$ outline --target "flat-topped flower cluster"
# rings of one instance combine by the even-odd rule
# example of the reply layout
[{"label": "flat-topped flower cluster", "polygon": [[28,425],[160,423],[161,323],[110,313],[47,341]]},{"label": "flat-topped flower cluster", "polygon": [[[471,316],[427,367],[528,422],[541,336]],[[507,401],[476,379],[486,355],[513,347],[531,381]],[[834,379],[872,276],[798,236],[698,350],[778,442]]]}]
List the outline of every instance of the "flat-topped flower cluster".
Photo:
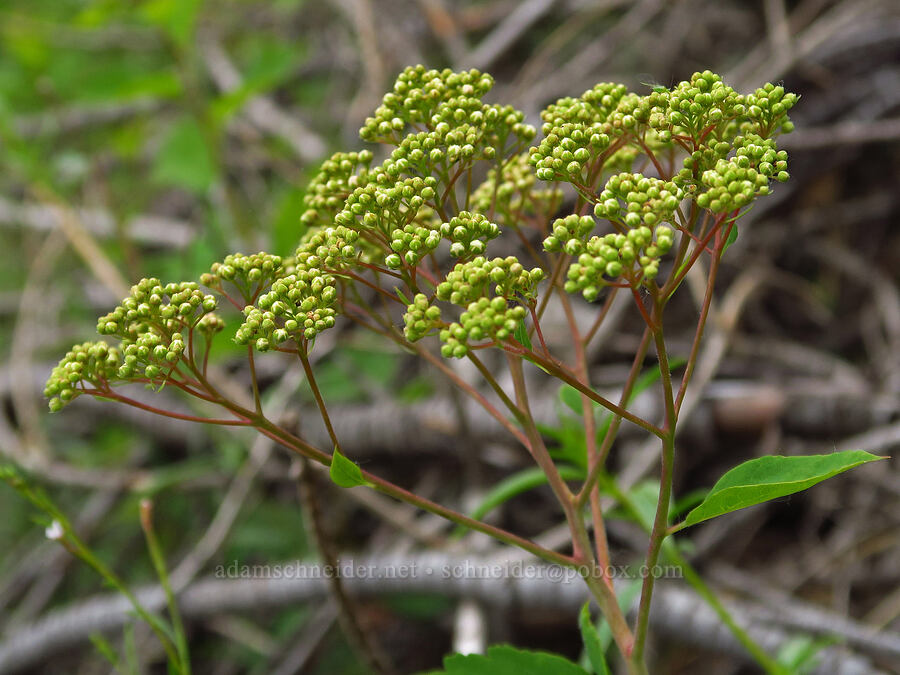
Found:
[{"label": "flat-topped flower cluster", "polygon": [[[195,367],[194,333],[208,341],[225,326],[216,310],[221,297],[241,311],[242,321],[233,334],[234,341],[262,352],[273,350],[308,352],[317,336],[335,326],[341,314],[365,314],[377,302],[405,307],[403,336],[411,342],[436,334],[446,357],[464,357],[473,349],[513,341],[518,327],[535,309],[543,280],[593,301],[610,285],[640,287],[655,284],[667,254],[685,237],[696,236],[684,214],[700,209],[719,219],[736,217],[758,197],[769,193],[771,182],[788,180],[786,152],[777,148],[776,136],[793,129],[788,114],[798,97],[771,83],[748,95],[740,95],[709,70],[669,89],[657,88],[643,96],[619,84],[602,82],[579,97],[563,97],[541,112],[543,138],[530,148],[537,132],[513,107],[482,101],[493,85],[492,76],[476,71],[431,70],[418,66],[407,68],[360,131],[361,139],[390,147],[379,165],[372,150],[335,153],[311,180],[298,227],[298,247],[292,256],[232,254],[213,266],[199,281],[163,284],[154,278],[141,280],[119,307],[99,321],[98,332],[110,340],[76,345],[52,372],[46,391],[54,410],[80,394],[130,380],[160,385],[181,368]],[[531,255],[528,266],[507,252],[493,257],[488,250],[509,229]],[[382,315],[384,331],[397,331],[401,316]],[[577,200],[567,213],[558,213],[568,194]]]}]

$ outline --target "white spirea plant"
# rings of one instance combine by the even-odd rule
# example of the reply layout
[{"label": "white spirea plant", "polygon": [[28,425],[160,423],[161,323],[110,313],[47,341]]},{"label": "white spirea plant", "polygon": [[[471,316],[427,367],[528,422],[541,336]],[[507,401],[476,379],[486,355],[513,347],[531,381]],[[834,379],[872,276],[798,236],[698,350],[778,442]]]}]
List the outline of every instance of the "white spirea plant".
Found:
[{"label": "white spirea plant", "polygon": [[[578,97],[562,98],[543,110],[541,136],[514,107],[483,102],[494,81],[488,73],[429,70],[418,65],[405,70],[359,133],[363,140],[388,146],[387,158],[377,166],[371,150],[335,153],[312,180],[305,198],[304,233],[292,256],[231,254],[196,282],[168,283],[144,278],[118,307],[98,321],[100,340],[75,346],[55,368],[44,391],[54,412],[84,394],[140,407],[150,412],[205,423],[254,428],[294,453],[329,466],[336,484],[363,485],[529,552],[546,561],[578,570],[605,618],[629,674],[647,673],[646,648],[654,575],[646,574],[632,622],[621,608],[612,581],[599,487],[629,503],[606,470],[606,460],[623,421],[659,439],[661,453],[658,500],[648,530],[646,569],[654,569],[665,551],[668,563],[686,564],[666,539],[690,524],[801,489],[874,457],[860,452],[817,457],[769,457],[729,471],[681,524],[669,516],[679,414],[695,366],[720,263],[744,213],[789,178],[786,151],[778,149],[778,137],[794,128],[788,114],[799,98],[772,83],[742,95],[707,70],[669,89],[657,87],[647,94],[632,93],[622,84],[602,83]],[[424,498],[360,468],[342,452],[340,420],[332,421],[308,357],[317,335],[349,321],[424,358],[490,413],[543,471],[572,537],[567,550],[550,550],[519,535]],[[334,447],[320,449],[269,420],[261,403],[252,361],[260,355],[299,359]],[[629,294],[645,327],[620,399],[608,400],[593,389],[585,350],[618,293]],[[525,368],[569,386],[584,413],[584,470],[561,472],[531,414]],[[665,335],[666,307],[695,266],[704,268],[708,284],[690,352],[676,368]],[[215,339],[230,339],[247,348],[255,406],[249,409],[232,400],[207,377],[209,350]],[[118,388],[129,383],[174,387],[224,409],[221,418],[193,417],[140,404]],[[646,419],[628,409],[650,353],[656,357],[663,418]],[[558,304],[567,318],[574,359],[566,363],[545,341],[540,323],[550,303]],[[485,389],[460,380],[443,359],[469,359],[484,378]],[[503,352],[512,387],[508,392],[480,357],[487,349]],[[768,672],[784,671],[731,620],[732,629]],[[598,304],[593,326],[579,325],[572,305],[585,301]],[[518,245],[519,257],[490,253],[503,238]],[[607,423],[598,426],[597,406],[608,411]],[[705,595],[725,618],[724,609],[705,588]]]}]

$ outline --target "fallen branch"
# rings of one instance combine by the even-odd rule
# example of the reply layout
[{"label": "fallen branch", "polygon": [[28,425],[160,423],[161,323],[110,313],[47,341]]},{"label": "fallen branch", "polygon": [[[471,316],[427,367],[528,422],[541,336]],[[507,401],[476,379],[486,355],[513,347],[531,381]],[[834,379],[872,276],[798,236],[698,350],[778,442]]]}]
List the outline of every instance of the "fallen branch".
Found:
[{"label": "fallen branch", "polygon": [[[123,222],[122,232],[135,242],[157,246],[180,248],[190,243],[196,235],[196,229],[191,223],[153,215],[138,215]],[[58,209],[51,206],[32,203],[17,203],[0,196],[0,225],[11,226],[23,226],[40,231],[50,231],[60,227],[62,217]],[[114,238],[118,233],[116,218],[112,213],[101,209],[91,208],[78,208],[73,210],[86,231],[96,237],[103,239]]]},{"label": "fallen branch", "polygon": [[[488,570],[495,564],[502,570],[506,558],[471,558],[428,553],[402,558],[381,557],[346,560],[341,565],[366,568],[366,574],[345,577],[348,591],[359,596],[375,596],[414,592],[436,593],[454,598],[470,598],[496,607],[519,611],[554,610],[576,612],[586,598],[580,579],[554,582],[546,564],[521,567],[523,574],[454,574],[464,570]],[[105,594],[53,612],[41,620],[10,633],[0,645],[0,673],[12,673],[35,665],[52,655],[88,642],[91,633],[115,631],[132,619],[126,598]],[[269,609],[323,600],[328,594],[328,579],[269,578],[203,579],[186,588],[178,602],[185,617],[196,620],[226,612]],[[727,628],[719,622],[713,611],[690,591],[675,583],[663,581],[654,599],[653,628],[659,635],[741,658],[748,658]],[[766,616],[764,621],[752,622],[749,604],[731,604],[732,611],[761,645],[772,651],[791,637],[790,632],[777,628],[779,615]],[[882,673],[865,658],[834,647],[824,650],[819,675],[878,675]],[[896,661],[900,658],[900,635],[883,633],[872,636],[861,626],[851,623],[870,638],[864,646]],[[138,599],[150,610],[159,610],[166,603],[161,588],[154,586],[137,590]],[[416,570],[405,578],[392,578],[388,570]],[[854,646],[855,634],[838,635]],[[281,570],[294,569],[294,562],[281,566]]]}]

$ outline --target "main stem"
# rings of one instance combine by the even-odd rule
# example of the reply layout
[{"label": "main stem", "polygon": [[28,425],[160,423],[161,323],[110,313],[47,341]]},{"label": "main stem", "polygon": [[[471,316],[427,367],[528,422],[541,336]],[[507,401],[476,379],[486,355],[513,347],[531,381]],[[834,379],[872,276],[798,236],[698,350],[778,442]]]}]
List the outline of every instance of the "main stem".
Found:
[{"label": "main stem", "polygon": [[[659,362],[664,395],[666,420],[663,429],[665,433],[662,439],[662,454],[659,497],[655,517],[651,531],[646,564],[647,570],[652,570],[658,561],[663,541],[667,535],[667,529],[674,471],[674,444],[677,419],[671,375],[662,324],[663,309],[665,300],[657,294],[655,302],[653,337]],[[649,573],[644,577],[635,628],[635,647],[632,657],[635,662],[643,663],[647,636],[651,600],[655,581],[654,575]]]}]

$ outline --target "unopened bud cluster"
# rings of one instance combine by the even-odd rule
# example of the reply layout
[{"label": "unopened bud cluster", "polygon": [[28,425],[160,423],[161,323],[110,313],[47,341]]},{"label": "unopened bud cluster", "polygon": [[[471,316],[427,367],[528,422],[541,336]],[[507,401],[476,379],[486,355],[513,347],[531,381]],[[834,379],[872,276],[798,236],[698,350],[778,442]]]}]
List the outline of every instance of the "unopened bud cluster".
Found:
[{"label": "unopened bud cluster", "polygon": [[331,225],[336,214],[341,211],[348,195],[355,189],[368,182],[369,166],[373,159],[373,153],[367,149],[357,152],[338,152],[323,163],[318,172],[310,181],[303,202],[305,209],[300,221],[305,227],[326,226]]},{"label": "unopened bud cluster", "polygon": [[440,234],[451,242],[450,249],[451,255],[458,258],[483,254],[486,249],[486,242],[500,235],[500,227],[491,222],[483,214],[461,211],[458,215],[440,226]]},{"label": "unopened bud cluster", "polygon": [[147,331],[157,331],[164,335],[191,326],[205,314],[215,310],[217,302],[214,296],[204,293],[195,282],[170,283],[163,286],[158,279],[151,278],[142,280],[131,289],[131,294],[114,310],[98,320],[97,329],[101,335],[113,335],[128,340],[133,340]]},{"label": "unopened bud cluster", "polygon": [[469,343],[489,339],[502,341],[512,336],[520,322],[524,320],[527,310],[521,305],[509,305],[504,297],[491,298],[481,297],[469,304],[460,317],[459,321],[440,331],[440,338],[443,343],[441,350],[443,357],[462,358],[470,351]]},{"label": "unopened bud cluster", "polygon": [[217,318],[202,320],[216,310],[217,302],[214,296],[204,293],[195,282],[170,283],[163,286],[158,279],[144,279],[132,287],[130,296],[122,301],[121,305],[98,321],[97,329],[100,334],[119,337],[124,358],[117,374],[119,378],[126,379],[142,376],[152,381],[165,376],[168,371],[174,368],[185,353],[185,333],[196,328],[214,333],[221,329],[221,323]]},{"label": "unopened bud cluster", "polygon": [[652,226],[662,222],[671,222],[675,211],[684,195],[683,190],[672,182],[648,177],[638,173],[622,173],[611,177],[600,194],[594,210],[596,216],[620,223],[627,227],[632,228],[642,225]]},{"label": "unopened bud cluster", "polygon": [[401,267],[404,261],[409,265],[416,265],[423,256],[435,249],[440,242],[440,234],[417,218],[423,215],[431,215],[431,210],[425,208],[427,203],[435,199],[437,180],[429,175],[425,178],[414,177],[398,181],[384,179],[356,189],[347,199],[343,209],[336,217],[334,221],[347,230],[357,233],[362,230],[374,231],[378,236],[389,239],[392,252],[385,256],[385,265],[394,269]]},{"label": "unopened bud cluster", "polygon": [[630,283],[654,280],[659,271],[659,258],[670,250],[674,242],[674,232],[669,225],[657,225],[654,232],[646,225],[629,230],[627,234],[614,233],[592,237],[585,246],[585,250],[569,268],[564,288],[569,293],[580,291],[589,302],[595,300],[608,279],[614,280],[622,276]]},{"label": "unopened bud cluster", "polygon": [[[176,368],[186,351],[185,334],[196,329],[209,335],[222,329],[222,321],[213,313],[217,305],[215,297],[202,291],[197,283],[189,282],[162,284],[157,278],[142,280],[132,288],[129,296],[111,312],[98,320],[97,329],[99,334],[119,338],[119,346],[111,346],[103,341],[84,343],[73,348],[53,371],[45,389],[52,409],[57,410],[76,394],[75,384],[81,381],[104,386],[111,381],[141,378],[152,382],[163,381]],[[71,385],[65,387],[64,380]]]},{"label": "unopened bud cluster", "polygon": [[438,285],[436,295],[439,300],[447,301],[460,306],[465,306],[479,297],[484,296],[492,285],[495,295],[512,299],[518,295],[529,300],[534,298],[537,285],[545,276],[541,268],[526,269],[514,256],[490,259],[480,256],[470,261],[457,264],[452,271],[448,273],[446,280]]},{"label": "unopened bud cluster", "polygon": [[590,178],[590,166],[610,146],[610,138],[614,131],[609,119],[627,93],[625,85],[610,83],[600,83],[579,98],[565,97],[547,107],[542,113],[544,138],[538,146],[530,149],[530,160],[537,177],[542,180],[574,180],[582,184]]},{"label": "unopened bud cluster", "polygon": [[798,95],[786,92],[782,86],[769,83],[746,97],[747,115],[754,122],[750,129],[767,139],[776,133],[789,133],[795,129],[787,114],[789,110],[793,108],[799,99]]},{"label": "unopened bud cluster", "polygon": [[421,339],[432,329],[440,325],[441,311],[439,307],[429,304],[427,296],[420,293],[414,297],[413,303],[409,305],[404,316],[405,327],[404,332],[406,339],[412,342]]},{"label": "unopened bud cluster", "polygon": [[762,138],[754,134],[736,139],[737,150],[731,160],[720,159],[712,169],[703,172],[700,183],[708,189],[697,197],[698,205],[716,213],[728,212],[746,206],[757,196],[769,194],[769,182],[771,178],[785,183],[789,178],[786,151],[777,151],[774,140]]},{"label": "unopened bud cluster", "polygon": [[122,356],[119,350],[102,341],[76,344],[65,356],[53,370],[45,386],[44,396],[48,398],[50,410],[56,412],[78,395],[78,385],[85,382],[102,387],[110,380],[115,379],[122,362]]},{"label": "unopened bud cluster", "polygon": [[217,262],[212,265],[210,272],[201,275],[201,283],[209,288],[220,290],[223,282],[231,282],[242,292],[245,298],[251,297],[258,289],[265,288],[283,271],[283,261],[281,257],[263,252],[250,255],[246,255],[238,253],[229,255],[221,262]]},{"label": "unopened bud cluster", "polygon": [[563,251],[569,255],[577,255],[583,252],[587,235],[594,230],[596,223],[591,216],[580,216],[572,214],[563,218],[556,219],[552,226],[551,235],[544,239],[543,246],[546,251],[553,252]]},{"label": "unopened bud cluster", "polygon": [[[393,293],[377,284],[397,284],[399,296],[414,295],[404,316],[404,334],[412,342],[437,330],[445,357],[463,357],[473,348],[510,339],[535,304],[539,284],[555,261],[528,270],[515,256],[489,257],[488,248],[507,226],[530,248],[534,230],[540,230],[545,252],[572,256],[563,287],[593,301],[606,285],[654,288],[661,257],[675,247],[675,223],[687,237],[698,222],[698,208],[720,215],[735,212],[770,191],[770,182],[788,180],[786,152],[778,150],[774,137],[794,128],[787,115],[799,98],[770,83],[744,97],[706,70],[669,89],[660,86],[644,96],[629,92],[623,84],[601,83],[580,96],[561,98],[541,112],[543,140],[529,149],[536,133],[518,109],[481,100],[493,85],[492,77],[478,71],[429,70],[421,66],[406,68],[360,131],[361,139],[392,145],[390,155],[377,167],[371,151],[338,152],[324,162],[306,190],[300,222],[305,230],[291,259],[265,253],[229,255],[200,278],[215,293],[235,286],[246,305],[235,341],[261,351],[277,349],[290,340],[304,351],[318,334],[334,326],[346,292],[348,310],[368,312],[371,291]],[[164,284],[147,278],[133,288],[130,296],[97,323],[101,335],[118,337],[120,344],[86,343],[74,347],[52,373],[45,392],[55,410],[92,384],[96,389],[121,380],[162,383],[193,364],[196,333],[204,334],[207,349],[213,334],[223,330],[214,299],[194,283]],[[561,184],[569,182],[578,194],[577,212],[551,220],[563,202]],[[439,270],[448,257],[439,248],[444,240],[457,263],[445,277]],[[446,322],[436,303],[455,304],[459,320]],[[712,226],[720,226],[727,216],[718,215]],[[598,226],[613,233],[593,235]],[[472,177],[488,176],[478,187]]]},{"label": "unopened bud cluster", "polygon": [[[528,312],[521,303],[533,304],[538,284],[545,276],[541,268],[528,270],[514,257],[487,259],[481,256],[470,261],[458,263],[436,290],[436,298],[465,308],[458,320],[439,331],[444,357],[460,358],[468,354],[470,341],[495,340],[501,341],[509,338]],[[421,338],[432,328],[440,326],[440,313],[437,308],[429,305],[425,296],[421,295],[410,305],[405,318],[407,339],[413,340]]]},{"label": "unopened bud cluster", "polygon": [[256,306],[247,306],[244,310],[245,319],[234,337],[236,343],[250,345],[259,351],[265,352],[291,339],[305,349],[305,342],[313,339],[320,333],[334,326],[336,313],[334,306],[337,296],[334,277],[315,269],[298,271],[275,281],[269,291],[258,299]]},{"label": "unopened bud cluster", "polygon": [[492,88],[494,82],[491,76],[475,70],[456,72],[446,69],[442,71],[428,70],[423,66],[407,67],[397,78],[393,90],[384,96],[382,103],[372,117],[367,118],[359,133],[363,140],[373,142],[391,141],[399,137],[407,125],[428,123],[443,103],[455,97],[480,98]]},{"label": "unopened bud cluster", "polygon": [[702,143],[711,137],[717,138],[724,122],[725,126],[746,113],[745,98],[723,82],[720,76],[709,71],[693,73],[689,81],[683,81],[670,90],[655,91],[646,97],[636,116],[641,121],[645,121],[660,134],[662,140],[669,141],[674,136],[686,136]]},{"label": "unopened bud cluster", "polygon": [[352,229],[339,225],[334,227],[326,227],[311,230],[304,235],[299,246],[295,252],[294,271],[308,269],[324,268],[330,270],[337,270],[355,261],[359,253],[357,246],[359,238],[359,233]]}]

